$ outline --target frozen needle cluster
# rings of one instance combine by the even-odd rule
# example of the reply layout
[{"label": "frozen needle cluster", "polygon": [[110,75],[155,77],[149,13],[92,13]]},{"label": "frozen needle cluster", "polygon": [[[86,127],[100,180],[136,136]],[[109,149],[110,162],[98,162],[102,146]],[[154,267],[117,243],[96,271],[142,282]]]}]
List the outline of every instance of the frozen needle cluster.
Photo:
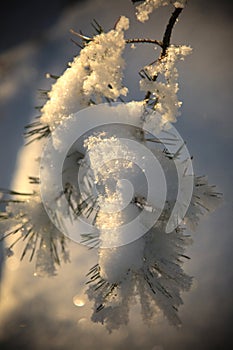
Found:
[{"label": "frozen needle cluster", "polygon": [[9,237],[8,245],[5,249],[6,255],[10,256],[13,255],[13,250],[15,246],[19,241],[24,242],[24,246],[21,257],[21,261],[28,254],[31,262],[35,254],[36,262],[35,275],[40,276],[52,276],[56,275],[57,268],[63,260],[65,262],[69,261],[69,254],[66,248],[66,242],[63,234],[57,230],[50,220],[41,201],[39,194],[35,192],[31,193],[21,193],[12,191],[4,192],[2,194],[2,200],[7,204],[5,212],[2,212],[0,216],[0,240],[5,239]]}]

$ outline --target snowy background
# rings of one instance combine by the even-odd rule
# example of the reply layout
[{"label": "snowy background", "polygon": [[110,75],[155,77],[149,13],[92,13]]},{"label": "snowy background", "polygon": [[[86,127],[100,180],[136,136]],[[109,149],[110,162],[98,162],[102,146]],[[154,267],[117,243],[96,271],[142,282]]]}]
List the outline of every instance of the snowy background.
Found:
[{"label": "snowy background", "polygon": [[[233,286],[232,249],[233,244],[232,227],[232,115],[231,111],[232,79],[232,1],[212,1],[190,0],[173,32],[173,42],[192,45],[194,52],[179,66],[180,76],[180,87],[179,98],[183,101],[182,114],[175,126],[186,141],[190,152],[194,157],[195,174],[207,174],[211,183],[218,185],[218,189],[224,193],[224,203],[214,214],[202,220],[194,237],[194,244],[187,250],[191,260],[183,266],[187,273],[195,277],[193,288],[189,293],[183,295],[184,304],[179,313],[184,325],[178,330],[170,326],[160,314],[152,328],[142,323],[138,306],[132,307],[130,325],[110,334],[101,326],[90,322],[91,306],[83,294],[84,275],[95,262],[95,252],[71,243],[71,262],[60,269],[57,278],[40,279],[33,277],[33,265],[25,261],[19,264],[19,257],[15,256],[2,264],[0,304],[0,349],[101,349],[124,349],[128,346],[134,349],[225,349],[231,338],[231,328],[233,320],[232,290]],[[150,37],[160,39],[172,9],[162,7],[152,15],[150,21],[144,24],[136,23],[132,3],[126,0],[69,1],[61,0],[46,2],[23,1],[4,5],[1,10],[0,73],[0,165],[0,187],[9,188],[14,178],[18,187],[26,179],[22,177],[27,163],[18,153],[23,145],[23,127],[36,113],[34,106],[40,102],[37,90],[49,87],[49,82],[45,77],[45,72],[60,74],[79,49],[70,40],[69,29],[80,30],[87,34],[93,32],[90,23],[94,18],[108,30],[120,15],[127,15],[131,20],[131,30],[126,33],[128,37]],[[134,50],[127,49],[128,64],[126,68],[126,81],[130,91],[129,99],[139,97],[137,69],[151,60],[154,50],[150,47],[139,46]],[[80,298],[84,306],[75,306]]]}]

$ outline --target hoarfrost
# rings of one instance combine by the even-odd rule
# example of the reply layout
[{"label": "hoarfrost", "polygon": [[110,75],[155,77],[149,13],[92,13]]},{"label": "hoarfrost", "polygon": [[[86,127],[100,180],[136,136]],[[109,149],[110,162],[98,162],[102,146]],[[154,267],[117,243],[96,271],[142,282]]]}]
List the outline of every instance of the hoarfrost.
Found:
[{"label": "hoarfrost", "polygon": [[88,106],[92,100],[97,103],[101,102],[104,97],[115,100],[121,95],[126,95],[128,91],[127,87],[122,86],[123,71],[125,64],[122,54],[125,48],[124,31],[128,29],[129,25],[129,21],[126,17],[122,16],[118,21],[115,28],[106,33],[102,33],[93,37],[81,51],[79,56],[75,57],[65,72],[57,80],[48,94],[48,100],[42,109],[41,123],[49,126],[51,131],[66,118],[81,109]]}]

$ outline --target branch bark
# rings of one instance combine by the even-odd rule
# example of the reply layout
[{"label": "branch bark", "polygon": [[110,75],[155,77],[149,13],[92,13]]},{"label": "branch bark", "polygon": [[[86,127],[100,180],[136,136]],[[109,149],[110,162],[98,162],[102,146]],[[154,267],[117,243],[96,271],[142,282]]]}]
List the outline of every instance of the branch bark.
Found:
[{"label": "branch bark", "polygon": [[183,9],[184,8],[176,8],[172,14],[170,18],[164,34],[162,42],[162,46],[163,50],[162,49],[161,57],[164,57],[166,54],[167,48],[169,47],[171,38],[172,31],[177,20]]},{"label": "branch bark", "polygon": [[140,38],[136,38],[134,39],[126,39],[126,43],[149,43],[157,45],[161,47],[162,49],[163,47],[163,42],[155,39]]}]

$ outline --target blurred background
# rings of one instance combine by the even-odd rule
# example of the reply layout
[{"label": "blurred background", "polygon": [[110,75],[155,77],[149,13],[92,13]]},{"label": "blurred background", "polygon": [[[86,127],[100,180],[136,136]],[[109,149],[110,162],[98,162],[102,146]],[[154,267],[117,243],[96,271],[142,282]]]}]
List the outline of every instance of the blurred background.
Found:
[{"label": "blurred background", "polygon": [[[193,235],[194,242],[187,252],[192,259],[184,265],[184,271],[195,277],[192,291],[183,295],[184,305],[178,311],[184,325],[176,330],[160,315],[153,326],[147,326],[142,321],[138,307],[132,308],[129,325],[109,334],[105,328],[90,321],[92,305],[85,299],[83,287],[85,274],[96,260],[96,253],[74,243],[70,243],[71,263],[63,266],[55,278],[37,278],[33,276],[34,265],[26,261],[20,263],[17,255],[4,262],[1,244],[0,318],[0,349],[124,349],[128,347],[135,349],[167,350],[178,349],[228,349],[232,343],[233,307],[232,289],[233,285],[232,250],[233,245],[232,218],[232,169],[232,90],[233,86],[232,67],[232,36],[233,32],[232,17],[233,4],[231,0],[213,1],[189,0],[173,32],[172,42],[176,44],[187,44],[193,46],[193,54],[179,64],[180,82],[179,98],[183,102],[182,113],[175,126],[186,141],[190,152],[194,157],[195,175],[208,175],[209,183],[216,184],[219,191],[224,194],[224,202],[215,213],[202,219],[197,231]],[[94,34],[90,23],[94,18],[107,30],[111,29],[120,15],[129,16],[132,28],[126,33],[127,37],[148,37],[161,39],[172,9],[168,7],[158,9],[144,25],[135,20],[134,7],[130,0],[82,0],[23,1],[6,1],[1,5],[0,21],[0,188],[10,188],[14,182],[19,190],[28,177],[27,164],[31,159],[27,158],[27,152],[22,153],[24,125],[37,115],[34,107],[42,102],[38,90],[49,88],[51,81],[45,78],[46,73],[61,74],[79,49],[70,39],[76,40],[68,30],[81,30],[87,34]],[[142,97],[138,87],[138,70],[144,65],[152,61],[156,53],[153,47],[138,46],[133,50],[127,48],[125,56],[126,60],[125,81],[129,89],[128,101]],[[83,306],[77,306],[77,300],[83,299]]]}]

